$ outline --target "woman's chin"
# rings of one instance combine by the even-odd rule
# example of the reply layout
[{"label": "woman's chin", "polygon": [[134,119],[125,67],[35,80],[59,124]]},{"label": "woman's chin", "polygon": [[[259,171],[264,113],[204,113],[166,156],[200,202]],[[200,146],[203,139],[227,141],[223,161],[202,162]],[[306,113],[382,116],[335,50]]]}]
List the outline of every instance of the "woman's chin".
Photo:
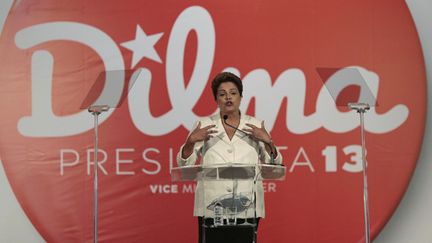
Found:
[{"label": "woman's chin", "polygon": [[226,114],[230,114],[236,112],[238,112],[238,109],[236,109],[233,107],[228,107],[224,109],[223,108],[222,113]]}]

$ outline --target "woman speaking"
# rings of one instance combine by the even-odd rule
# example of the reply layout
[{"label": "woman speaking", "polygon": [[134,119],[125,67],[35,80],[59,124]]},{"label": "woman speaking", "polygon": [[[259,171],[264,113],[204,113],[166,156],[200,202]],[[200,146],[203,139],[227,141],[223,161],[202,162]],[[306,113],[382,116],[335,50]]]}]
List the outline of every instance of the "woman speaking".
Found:
[{"label": "woman speaking", "polygon": [[[281,164],[282,158],[277,149],[273,144],[271,136],[264,127],[264,122],[250,116],[241,113],[239,109],[242,98],[243,87],[240,78],[230,72],[224,72],[217,75],[212,82],[212,92],[219,109],[219,114],[203,118],[196,122],[177,156],[178,166],[193,165],[199,160],[203,166],[220,165],[225,163],[248,164],[253,165],[264,163],[272,163]],[[213,225],[219,223],[219,219],[214,220],[215,213],[214,206],[225,206],[230,199],[230,204],[238,206],[235,211],[236,224],[247,222],[256,224],[255,233],[258,227],[259,218],[265,218],[264,197],[264,190],[261,180],[255,183],[251,180],[240,180],[235,182],[223,180],[224,181],[199,181],[196,188],[194,210],[194,216],[198,216],[199,236],[199,243],[203,243],[203,225]],[[211,234],[211,239],[207,236],[206,242],[250,242],[249,234],[240,227],[221,227]],[[248,196],[253,192],[257,195],[253,203]],[[255,210],[247,210],[249,206],[255,204]],[[232,197],[233,191],[240,196]]]}]

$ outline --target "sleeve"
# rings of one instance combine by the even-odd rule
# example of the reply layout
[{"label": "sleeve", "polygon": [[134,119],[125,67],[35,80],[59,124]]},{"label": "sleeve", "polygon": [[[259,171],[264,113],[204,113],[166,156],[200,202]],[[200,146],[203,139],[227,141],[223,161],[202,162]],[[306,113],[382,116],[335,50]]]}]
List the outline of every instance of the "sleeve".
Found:
[{"label": "sleeve", "polygon": [[[282,160],[283,160],[282,156],[279,150],[275,144],[273,144],[274,148],[276,149],[277,155],[275,158],[271,158],[273,157],[266,151],[264,142],[259,142],[260,152],[260,157],[261,163],[272,164],[282,164]],[[261,123],[262,121],[258,119],[255,119],[254,122],[256,126],[261,126]]]},{"label": "sleeve", "polygon": [[263,142],[260,142],[261,161],[268,164],[282,164],[282,156],[277,146],[273,145],[275,148],[277,152],[277,156],[274,158],[272,158],[270,154],[266,151],[265,146]]},{"label": "sleeve", "polygon": [[[191,155],[187,158],[182,158],[182,153],[184,145],[184,144],[181,146],[177,155],[177,162],[178,166],[194,165],[196,162],[200,154],[201,148],[203,146],[203,142],[198,142],[196,143],[195,143],[193,151]],[[198,126],[199,121],[196,121],[192,129],[190,131],[187,137],[188,138],[193,130]]]}]

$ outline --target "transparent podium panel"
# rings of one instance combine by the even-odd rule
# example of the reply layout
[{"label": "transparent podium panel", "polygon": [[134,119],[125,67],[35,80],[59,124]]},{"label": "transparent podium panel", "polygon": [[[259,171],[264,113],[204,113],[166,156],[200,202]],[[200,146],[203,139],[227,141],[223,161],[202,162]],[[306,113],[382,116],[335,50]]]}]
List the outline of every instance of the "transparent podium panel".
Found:
[{"label": "transparent podium panel", "polygon": [[82,109],[90,109],[93,107],[98,107],[117,108],[121,106],[123,102],[126,98],[129,92],[132,88],[135,82],[143,73],[141,69],[135,70],[116,70],[104,71],[99,74],[96,80],[93,84],[87,95],[83,101],[80,107]]},{"label": "transparent podium panel", "polygon": [[352,67],[339,68],[323,67],[318,67],[316,69],[325,87],[331,96],[334,102],[338,106],[350,106],[350,104],[366,104],[370,107],[378,106],[378,102],[367,81],[358,68]]},{"label": "transparent podium panel", "polygon": [[245,164],[226,163],[222,164],[217,164],[209,166],[195,165],[175,167],[171,169],[171,179],[175,182],[187,181],[212,180],[256,180],[260,181],[265,180],[285,180],[286,171],[286,167],[282,165],[266,164],[251,165]]},{"label": "transparent podium panel", "polygon": [[202,232],[203,238],[203,242],[214,242],[215,239],[211,236],[213,232],[223,228],[235,228],[239,231],[250,232],[251,242],[255,242],[256,238],[257,214],[257,193],[263,198],[263,190],[257,192],[257,188],[262,188],[262,182],[266,180],[285,180],[286,170],[284,165],[268,164],[252,164],[224,163],[222,164],[181,166],[171,169],[171,177],[174,182],[197,181],[195,204],[198,204],[203,216]]}]

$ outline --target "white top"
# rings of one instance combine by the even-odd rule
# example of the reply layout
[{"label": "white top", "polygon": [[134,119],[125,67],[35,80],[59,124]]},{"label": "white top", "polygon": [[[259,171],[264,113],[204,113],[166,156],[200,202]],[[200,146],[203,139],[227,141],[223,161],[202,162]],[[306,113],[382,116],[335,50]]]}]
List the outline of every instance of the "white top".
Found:
[{"label": "white top", "polygon": [[[201,164],[206,166],[227,163],[247,164],[270,163],[271,159],[270,155],[266,152],[264,143],[252,139],[238,130],[230,140],[224,129],[220,115],[218,114],[213,116],[203,118],[195,123],[192,131],[196,128],[199,122],[201,122],[201,128],[210,125],[216,125],[213,129],[217,131],[212,139],[195,143],[193,152],[188,158],[184,159],[181,156],[184,144],[181,148],[177,156],[178,166],[191,165],[195,164],[201,157]],[[229,198],[233,191],[236,184],[235,181],[225,180],[223,181],[198,181],[195,195],[194,216],[213,217],[212,205],[217,199]],[[265,218],[264,199],[264,191],[262,181],[257,181],[255,189],[253,181],[239,180],[237,186],[237,195],[245,195],[250,198],[253,192],[256,191],[256,216]],[[249,128],[244,124],[249,123],[261,128],[261,120],[242,114],[238,129],[243,130]],[[255,216],[253,205],[245,212],[239,213],[237,217],[242,218],[246,217],[251,218]],[[282,158],[278,150],[274,163],[281,164]],[[243,199],[241,203],[246,204]]]}]

